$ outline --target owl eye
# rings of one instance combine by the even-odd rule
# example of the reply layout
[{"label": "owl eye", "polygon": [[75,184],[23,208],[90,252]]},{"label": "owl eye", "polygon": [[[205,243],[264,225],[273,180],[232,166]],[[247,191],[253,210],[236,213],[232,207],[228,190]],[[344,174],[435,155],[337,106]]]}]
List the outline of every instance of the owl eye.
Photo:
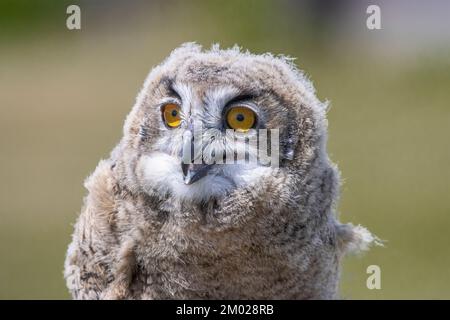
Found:
[{"label": "owl eye", "polygon": [[167,126],[171,128],[175,128],[179,126],[181,122],[180,107],[176,104],[171,103],[164,105],[162,108],[162,113],[164,121]]},{"label": "owl eye", "polygon": [[238,131],[245,132],[252,128],[256,121],[256,115],[254,111],[247,107],[241,106],[237,106],[231,108],[226,114],[226,120],[229,127]]}]

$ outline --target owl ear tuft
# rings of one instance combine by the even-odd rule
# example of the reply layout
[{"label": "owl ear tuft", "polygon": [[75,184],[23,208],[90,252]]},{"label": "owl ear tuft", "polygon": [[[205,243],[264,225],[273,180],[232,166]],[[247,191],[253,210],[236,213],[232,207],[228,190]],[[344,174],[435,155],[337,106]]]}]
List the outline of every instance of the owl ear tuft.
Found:
[{"label": "owl ear tuft", "polygon": [[187,42],[182,44],[171,52],[169,56],[166,60],[170,59],[170,58],[174,59],[182,57],[191,54],[196,54],[200,53],[202,49],[201,45],[194,42]]}]

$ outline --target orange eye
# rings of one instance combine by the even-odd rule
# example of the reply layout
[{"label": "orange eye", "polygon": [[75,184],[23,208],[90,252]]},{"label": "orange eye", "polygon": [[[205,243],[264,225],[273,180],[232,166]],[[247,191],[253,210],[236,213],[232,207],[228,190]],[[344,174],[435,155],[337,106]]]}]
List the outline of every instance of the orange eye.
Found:
[{"label": "orange eye", "polygon": [[170,103],[163,106],[162,110],[163,118],[167,126],[171,128],[175,128],[179,126],[181,122],[180,109],[181,108],[177,105],[172,103]]},{"label": "orange eye", "polygon": [[229,127],[238,131],[245,132],[252,128],[256,121],[256,115],[254,111],[249,108],[242,106],[238,106],[230,108],[226,115],[226,120]]}]

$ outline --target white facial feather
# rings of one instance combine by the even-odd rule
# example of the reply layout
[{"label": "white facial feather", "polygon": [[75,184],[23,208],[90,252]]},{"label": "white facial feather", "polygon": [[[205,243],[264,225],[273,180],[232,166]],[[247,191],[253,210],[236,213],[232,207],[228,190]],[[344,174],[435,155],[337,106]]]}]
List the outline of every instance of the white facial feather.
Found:
[{"label": "white facial feather", "polygon": [[[161,124],[160,128],[163,133],[154,143],[152,153],[142,156],[139,162],[138,167],[144,188],[150,193],[155,191],[162,195],[170,194],[181,201],[191,201],[195,202],[206,201],[212,198],[219,199],[235,188],[247,186],[257,182],[260,178],[271,173],[272,168],[259,165],[255,162],[245,163],[245,159],[239,159],[247,153],[252,160],[256,159],[258,152],[256,142],[252,144],[247,144],[244,139],[234,140],[234,135],[229,135],[223,131],[223,109],[230,100],[237,96],[241,92],[237,88],[230,86],[206,88],[201,100],[200,94],[192,84],[175,82],[173,86],[181,98],[182,119],[189,121],[190,125],[184,123],[180,128],[170,129]],[[192,124],[195,141],[201,141],[200,146],[197,151],[201,152],[205,162],[213,165],[207,175],[189,186],[184,183],[180,157],[182,146],[183,135]],[[238,155],[237,163],[223,163],[221,155],[230,154],[234,155],[236,151]]]},{"label": "white facial feather", "polygon": [[154,152],[141,158],[137,168],[144,180],[142,183],[149,193],[155,190],[161,195],[170,194],[174,195],[177,199],[182,200],[195,202],[206,201],[212,198],[219,199],[235,188],[249,186],[257,183],[261,178],[271,174],[272,168],[246,164],[247,165],[232,164],[216,165],[216,168],[210,171],[207,176],[190,185],[184,184],[180,159],[161,152]]},{"label": "white facial feather", "polygon": [[213,128],[219,126],[222,121],[222,111],[227,102],[238,95],[239,91],[237,88],[229,86],[230,87],[224,86],[226,87],[216,87],[208,89],[205,93],[204,98],[205,105],[202,111],[203,114],[202,119],[205,123],[205,127],[209,128]]}]

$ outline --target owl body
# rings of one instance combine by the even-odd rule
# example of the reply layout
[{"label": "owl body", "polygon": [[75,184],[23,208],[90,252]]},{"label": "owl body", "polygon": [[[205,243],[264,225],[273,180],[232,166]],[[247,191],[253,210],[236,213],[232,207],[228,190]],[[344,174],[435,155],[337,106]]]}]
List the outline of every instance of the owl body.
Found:
[{"label": "owl body", "polygon": [[[75,299],[337,299],[340,262],[346,252],[366,248],[376,240],[366,229],[338,222],[335,211],[339,188],[339,173],[326,154],[326,106],[316,98],[313,87],[288,59],[267,54],[257,55],[242,52],[237,48],[222,50],[217,47],[204,51],[196,44],[186,44],[177,49],[160,65],[151,71],[124,126],[124,136],[107,160],[101,161],[95,171],[86,181],[88,192],[83,209],[78,219],[65,262],[65,275],[68,287]],[[235,120],[252,124],[252,129],[277,129],[279,133],[279,163],[277,167],[252,163],[183,165],[184,143],[192,138],[191,127],[198,122],[205,128],[199,135],[207,136],[200,149],[211,155],[227,149],[226,129],[234,124],[228,117],[230,110],[240,110]],[[167,105],[178,112],[166,113]]]}]

